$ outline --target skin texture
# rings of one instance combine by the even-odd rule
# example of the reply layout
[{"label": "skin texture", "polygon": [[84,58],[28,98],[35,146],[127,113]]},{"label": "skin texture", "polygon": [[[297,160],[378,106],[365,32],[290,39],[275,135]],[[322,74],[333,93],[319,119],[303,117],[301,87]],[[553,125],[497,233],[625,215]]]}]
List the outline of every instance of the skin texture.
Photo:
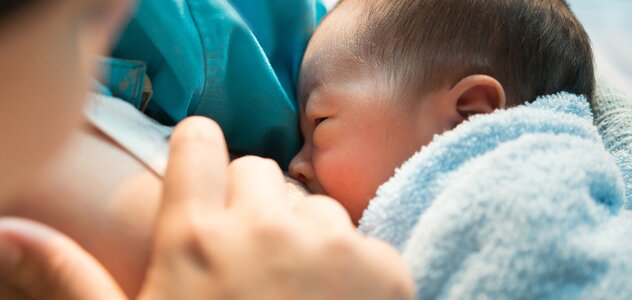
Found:
[{"label": "skin texture", "polygon": [[0,205],[1,214],[29,218],[50,226],[69,236],[90,253],[115,277],[127,295],[137,295],[143,281],[151,252],[153,225],[160,202],[162,183],[140,163],[97,131],[87,125],[76,132],[61,152],[41,175],[30,181],[29,188],[18,192],[16,196]]},{"label": "skin texture", "polygon": [[387,77],[385,69],[365,61],[350,51],[360,10],[360,2],[352,0],[341,3],[322,23],[310,41],[304,57],[300,77],[300,120],[305,142],[301,150],[290,164],[290,174],[296,179],[304,183],[312,192],[328,195],[340,202],[350,214],[356,225],[380,185],[388,180],[394,173],[396,168],[431,141],[434,136],[452,129],[473,114],[490,112],[504,106],[504,93],[499,83],[493,78],[483,75],[475,75],[465,78],[455,85],[446,85],[423,95],[411,96],[401,92],[403,88],[396,85]]},{"label": "skin texture", "polygon": [[[11,147],[3,147],[0,163],[4,170],[11,171],[0,176],[0,197],[4,198],[22,182],[34,175],[46,161],[50,160],[70,136],[71,128],[77,127],[80,121],[80,112],[88,84],[87,74],[94,73],[96,65],[91,58],[94,53],[103,53],[106,49],[118,19],[123,17],[122,11],[126,11],[127,1],[111,0],[111,6],[107,9],[103,18],[96,19],[90,17],[92,12],[96,11],[93,6],[97,1],[64,0],[52,6],[46,1],[28,9],[29,13],[18,13],[4,20],[0,29],[0,74],[2,106],[0,117],[3,121],[0,131],[0,139],[10,142]],[[79,22],[83,27],[76,27]]]},{"label": "skin texture", "polygon": [[[131,283],[140,284],[150,245],[151,222],[143,212],[152,213],[156,209],[159,198],[159,186],[156,179],[148,178],[137,162],[86,127],[82,112],[90,76],[97,73],[96,55],[107,53],[110,41],[127,15],[131,2],[126,0],[57,0],[54,4],[49,1],[41,1],[3,20],[0,27],[0,96],[2,100],[0,104],[0,138],[11,146],[0,149],[0,164],[4,172],[0,174],[0,214],[29,217],[54,226],[74,237],[108,264],[128,284],[124,287],[132,293]],[[124,167],[100,177],[102,184],[95,187],[79,184],[91,180],[86,168],[112,167],[96,159],[99,155],[119,161]],[[121,204],[121,194],[133,198],[144,191],[128,192],[127,184],[142,184],[137,181],[147,181],[155,187],[148,203],[136,201],[128,206]],[[120,251],[109,246],[140,238],[144,246]],[[138,251],[143,251],[143,259],[133,265],[129,273],[125,272],[127,260],[139,258]],[[135,218],[124,218],[136,206],[143,206]],[[139,227],[147,233],[139,238]],[[81,225],[94,222],[92,226]]]}]

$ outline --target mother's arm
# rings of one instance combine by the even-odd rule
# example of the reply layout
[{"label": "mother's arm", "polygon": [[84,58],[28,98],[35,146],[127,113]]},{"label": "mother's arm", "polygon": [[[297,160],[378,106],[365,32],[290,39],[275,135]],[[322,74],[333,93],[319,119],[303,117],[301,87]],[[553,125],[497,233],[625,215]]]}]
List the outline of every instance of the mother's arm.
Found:
[{"label": "mother's arm", "polygon": [[113,275],[128,295],[132,296],[138,293],[148,263],[153,224],[158,207],[161,190],[161,181],[129,154],[86,122],[85,126],[78,130],[73,140],[55,162],[40,178],[35,178],[29,186],[24,187],[23,192],[12,199],[0,204],[0,215],[8,215],[24,217],[39,221],[61,231],[76,241],[103,264]]}]

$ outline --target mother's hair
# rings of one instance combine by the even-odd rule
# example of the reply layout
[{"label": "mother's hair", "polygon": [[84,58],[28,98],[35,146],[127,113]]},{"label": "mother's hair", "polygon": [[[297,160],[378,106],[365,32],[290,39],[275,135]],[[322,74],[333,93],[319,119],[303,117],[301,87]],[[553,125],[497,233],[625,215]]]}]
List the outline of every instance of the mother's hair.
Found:
[{"label": "mother's hair", "polygon": [[4,21],[8,17],[15,14],[25,8],[32,5],[36,4],[40,4],[49,1],[31,0],[0,0],[0,23]]}]

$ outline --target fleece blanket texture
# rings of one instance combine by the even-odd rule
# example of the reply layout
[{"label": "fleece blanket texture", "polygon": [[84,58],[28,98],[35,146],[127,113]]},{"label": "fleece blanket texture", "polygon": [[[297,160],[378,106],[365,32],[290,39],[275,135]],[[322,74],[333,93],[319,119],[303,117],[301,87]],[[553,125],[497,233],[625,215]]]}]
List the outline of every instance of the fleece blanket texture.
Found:
[{"label": "fleece blanket texture", "polygon": [[438,136],[397,170],[396,175],[381,187],[360,221],[360,230],[368,235],[388,241],[400,250],[414,277],[419,299],[621,299],[632,296],[632,288],[627,279],[632,272],[632,213],[625,208],[630,206],[631,166],[629,145],[623,144],[620,130],[614,124],[601,124],[601,132],[593,124],[593,117],[589,103],[584,97],[561,93],[540,98],[529,104],[487,115],[476,116],[451,131]]},{"label": "fleece blanket texture", "polygon": [[[613,155],[622,169],[626,184],[626,191],[628,200],[632,199],[632,97],[617,89],[604,77],[599,77],[596,95],[592,102],[595,124],[603,138],[606,147]],[[626,205],[627,209],[632,209],[632,201],[628,201]]]}]

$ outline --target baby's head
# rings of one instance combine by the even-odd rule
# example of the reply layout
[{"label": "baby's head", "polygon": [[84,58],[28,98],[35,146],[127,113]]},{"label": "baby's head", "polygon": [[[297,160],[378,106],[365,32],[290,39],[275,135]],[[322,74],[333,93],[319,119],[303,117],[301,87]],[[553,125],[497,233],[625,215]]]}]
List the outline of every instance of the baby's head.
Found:
[{"label": "baby's head", "polygon": [[594,89],[594,77],[590,42],[583,28],[563,0],[344,0],[325,18],[308,45],[302,65],[299,90],[301,127],[306,143],[290,165],[291,175],[304,183],[313,192],[326,194],[338,200],[357,222],[379,186],[394,174],[395,169],[438,134],[452,129],[472,115],[492,112],[496,109],[518,105],[542,95],[565,91],[591,97]]}]

